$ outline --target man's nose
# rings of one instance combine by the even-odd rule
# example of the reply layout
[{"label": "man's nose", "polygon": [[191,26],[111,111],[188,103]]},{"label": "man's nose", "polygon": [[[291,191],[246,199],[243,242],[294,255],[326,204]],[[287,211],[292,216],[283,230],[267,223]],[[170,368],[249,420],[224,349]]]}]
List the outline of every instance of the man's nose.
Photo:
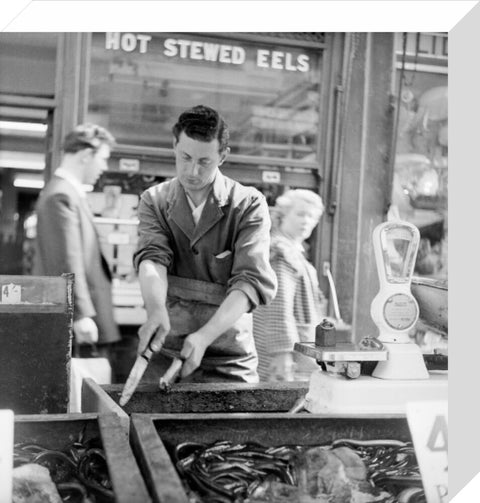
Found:
[{"label": "man's nose", "polygon": [[193,176],[197,176],[198,175],[200,170],[200,164],[194,161],[192,163],[191,169],[191,173]]}]

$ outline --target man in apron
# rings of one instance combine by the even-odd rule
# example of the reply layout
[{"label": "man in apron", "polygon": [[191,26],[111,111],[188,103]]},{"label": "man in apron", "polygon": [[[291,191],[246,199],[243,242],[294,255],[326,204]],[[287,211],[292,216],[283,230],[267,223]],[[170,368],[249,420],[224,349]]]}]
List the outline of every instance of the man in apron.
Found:
[{"label": "man in apron", "polygon": [[167,368],[173,355],[184,359],[181,376],[184,381],[201,382],[225,381],[258,382],[257,358],[252,332],[251,312],[256,306],[269,304],[276,292],[276,277],[269,263],[270,221],[268,207],[264,196],[254,188],[244,186],[224,176],[219,169],[229,153],[227,124],[215,110],[204,106],[197,106],[182,113],[173,128],[176,177],[148,189],[142,194],[139,205],[139,241],[134,260],[147,313],[147,322],[140,328],[138,352],[142,352],[148,345],[156,354],[144,375],[144,380],[158,380]]}]

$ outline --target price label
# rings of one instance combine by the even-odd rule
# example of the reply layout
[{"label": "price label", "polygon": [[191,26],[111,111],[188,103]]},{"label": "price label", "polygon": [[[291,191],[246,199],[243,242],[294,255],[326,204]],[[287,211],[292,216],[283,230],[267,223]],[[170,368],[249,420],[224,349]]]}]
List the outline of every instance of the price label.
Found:
[{"label": "price label", "polygon": [[1,304],[16,304],[21,303],[21,286],[10,283],[1,287]]},{"label": "price label", "polygon": [[448,490],[448,405],[446,401],[407,402],[407,418],[415,449],[416,456],[418,461],[426,497],[428,503],[445,503],[449,501]]},{"label": "price label", "polygon": [[281,180],[281,176],[280,172],[276,171],[262,171],[262,181],[266,183],[280,184]]},{"label": "price label", "polygon": [[107,240],[109,244],[116,245],[125,245],[129,244],[130,240],[130,238],[129,234],[120,232],[112,232],[107,235]]},{"label": "price label", "polygon": [[14,415],[12,410],[0,410],[0,502],[10,502],[12,499],[12,482],[13,460],[13,449],[14,419]]},{"label": "price label", "polygon": [[140,161],[137,159],[136,159],[123,158],[119,159],[119,170],[122,171],[138,172],[140,169]]}]

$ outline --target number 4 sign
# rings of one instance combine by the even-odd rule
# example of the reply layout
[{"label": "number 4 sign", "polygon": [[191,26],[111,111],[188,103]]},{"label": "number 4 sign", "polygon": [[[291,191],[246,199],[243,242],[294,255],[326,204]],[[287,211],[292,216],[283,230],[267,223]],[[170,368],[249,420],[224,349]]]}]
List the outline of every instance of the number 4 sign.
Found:
[{"label": "number 4 sign", "polygon": [[407,404],[407,417],[421,474],[426,497],[428,503],[444,503],[449,502],[448,491],[448,401],[426,401],[424,402],[412,402]]}]

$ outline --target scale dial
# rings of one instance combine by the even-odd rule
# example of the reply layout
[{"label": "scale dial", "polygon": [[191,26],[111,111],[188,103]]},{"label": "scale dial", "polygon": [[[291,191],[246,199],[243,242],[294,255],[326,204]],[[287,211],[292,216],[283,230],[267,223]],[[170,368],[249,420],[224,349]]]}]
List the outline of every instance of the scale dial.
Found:
[{"label": "scale dial", "polygon": [[397,293],[387,298],[384,304],[383,313],[383,318],[389,327],[395,330],[402,331],[409,330],[414,325],[418,318],[418,305],[413,297],[404,293]]}]

